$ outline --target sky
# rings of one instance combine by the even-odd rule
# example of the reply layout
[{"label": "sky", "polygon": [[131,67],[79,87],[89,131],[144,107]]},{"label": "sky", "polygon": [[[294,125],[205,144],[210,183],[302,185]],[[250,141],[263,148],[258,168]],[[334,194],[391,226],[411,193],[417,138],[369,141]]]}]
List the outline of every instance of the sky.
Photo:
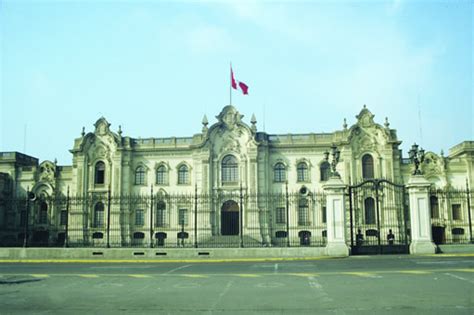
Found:
[{"label": "sky", "polygon": [[418,143],[428,151],[448,154],[449,148],[463,141],[474,140],[473,83],[474,60],[473,39],[474,4],[472,0],[315,1],[65,1],[0,0],[0,151],[20,151],[43,160],[57,160],[60,165],[71,165],[74,139],[80,137],[83,125],[88,133],[94,130],[93,124],[103,115],[115,131],[122,125],[123,135],[137,138],[187,136],[201,132],[202,116],[206,114],[211,125],[224,106],[229,104],[230,61],[236,78],[249,86],[249,96],[234,90],[231,103],[244,115],[246,123],[255,112],[258,130],[272,134],[332,132],[341,128],[345,117],[349,126],[356,122],[356,116],[365,104],[381,125],[387,116],[391,127],[396,129],[405,157],[413,142]]}]

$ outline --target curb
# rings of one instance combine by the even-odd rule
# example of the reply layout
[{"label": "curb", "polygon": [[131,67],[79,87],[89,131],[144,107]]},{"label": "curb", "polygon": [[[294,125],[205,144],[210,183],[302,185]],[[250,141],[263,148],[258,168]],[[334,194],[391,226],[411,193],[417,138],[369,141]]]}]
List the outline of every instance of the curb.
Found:
[{"label": "curb", "polygon": [[155,263],[161,264],[172,263],[226,263],[233,262],[237,263],[242,262],[265,262],[288,261],[307,261],[322,260],[348,258],[346,257],[332,257],[325,256],[321,257],[307,257],[285,258],[234,258],[224,259],[174,259],[164,260],[142,259],[0,259],[0,264],[17,263],[83,263],[87,264],[102,263]]}]

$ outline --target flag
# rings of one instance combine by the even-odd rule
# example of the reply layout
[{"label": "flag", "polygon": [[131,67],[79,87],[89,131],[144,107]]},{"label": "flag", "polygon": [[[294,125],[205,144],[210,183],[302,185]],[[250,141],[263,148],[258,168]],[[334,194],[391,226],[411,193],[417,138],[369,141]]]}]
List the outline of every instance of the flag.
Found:
[{"label": "flag", "polygon": [[235,79],[234,76],[233,71],[231,66],[231,85],[233,89],[237,89],[237,84]]},{"label": "flag", "polygon": [[235,80],[235,79],[234,75],[233,70],[231,65],[231,86],[232,88],[237,90],[237,83],[238,81],[238,85],[244,95],[248,95],[248,86],[244,83],[240,81]]},{"label": "flag", "polygon": [[241,89],[244,95],[248,95],[248,86],[244,83],[239,81],[239,86]]}]

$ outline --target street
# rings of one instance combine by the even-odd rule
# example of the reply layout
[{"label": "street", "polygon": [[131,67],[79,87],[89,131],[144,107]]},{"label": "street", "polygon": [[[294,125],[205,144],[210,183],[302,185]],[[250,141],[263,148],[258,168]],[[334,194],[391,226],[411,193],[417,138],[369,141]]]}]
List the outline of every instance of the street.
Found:
[{"label": "street", "polygon": [[203,263],[155,263],[32,263],[0,263],[0,314],[239,314],[457,314],[474,314],[474,259],[473,255],[433,256],[414,257],[407,256],[363,256],[338,259],[326,259],[306,261],[279,261]]}]

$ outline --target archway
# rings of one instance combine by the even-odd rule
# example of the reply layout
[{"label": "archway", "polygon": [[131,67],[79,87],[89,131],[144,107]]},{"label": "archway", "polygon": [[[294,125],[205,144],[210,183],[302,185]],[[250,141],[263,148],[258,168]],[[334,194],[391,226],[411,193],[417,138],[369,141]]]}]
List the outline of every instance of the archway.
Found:
[{"label": "archway", "polygon": [[221,208],[221,235],[239,235],[239,207],[237,203],[232,200],[224,202]]}]

